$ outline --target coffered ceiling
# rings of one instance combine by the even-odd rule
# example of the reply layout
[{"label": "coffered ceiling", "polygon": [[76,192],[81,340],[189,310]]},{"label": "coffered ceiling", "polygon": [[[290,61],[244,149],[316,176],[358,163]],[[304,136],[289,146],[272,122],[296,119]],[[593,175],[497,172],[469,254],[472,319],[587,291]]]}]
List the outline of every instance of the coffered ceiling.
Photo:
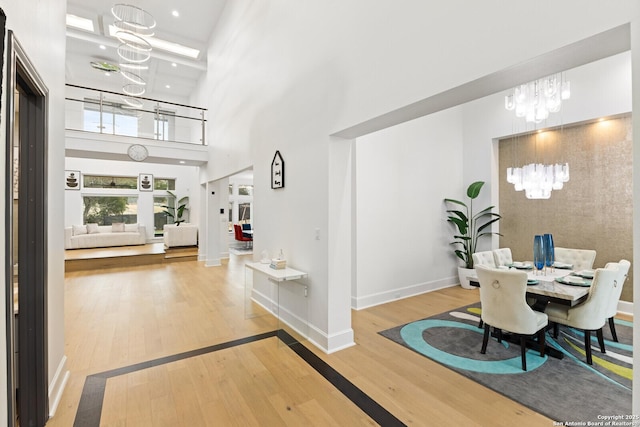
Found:
[{"label": "coffered ceiling", "polygon": [[[177,102],[185,102],[193,91],[199,78],[205,73],[207,65],[206,49],[214,28],[228,0],[132,0],[123,3],[133,5],[150,13],[157,22],[154,38],[176,44],[199,50],[199,54],[194,58],[174,53],[155,47],[152,52],[148,70],[143,75],[147,82],[144,97]],[[114,3],[103,0],[68,0],[66,13],[90,20],[93,25],[93,31],[78,29],[67,26],[66,67],[66,83],[106,90],[121,92],[124,78],[118,73],[111,73],[107,76],[104,72],[92,67],[90,62],[106,62],[117,65],[119,60],[116,50],[120,42],[114,37],[109,35],[109,25],[113,24],[114,19],[111,10]]]}]

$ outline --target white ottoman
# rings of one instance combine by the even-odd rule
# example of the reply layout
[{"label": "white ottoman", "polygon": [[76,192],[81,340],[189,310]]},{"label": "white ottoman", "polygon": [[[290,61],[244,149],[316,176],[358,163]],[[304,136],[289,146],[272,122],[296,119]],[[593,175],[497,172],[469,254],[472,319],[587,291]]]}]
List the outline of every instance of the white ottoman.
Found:
[{"label": "white ottoman", "polygon": [[198,226],[193,224],[186,223],[182,223],[178,226],[171,224],[167,224],[163,226],[164,234],[164,243],[165,247],[193,246],[197,246],[198,242]]}]

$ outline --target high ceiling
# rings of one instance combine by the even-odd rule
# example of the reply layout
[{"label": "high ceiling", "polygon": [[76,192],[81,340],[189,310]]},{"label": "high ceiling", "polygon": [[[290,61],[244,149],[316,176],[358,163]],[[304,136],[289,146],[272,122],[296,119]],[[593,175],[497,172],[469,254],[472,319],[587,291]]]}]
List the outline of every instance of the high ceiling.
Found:
[{"label": "high ceiling", "polygon": [[[227,0],[183,0],[178,2],[174,0],[131,0],[123,3],[133,5],[150,13],[156,19],[155,38],[197,49],[201,52],[195,59],[154,48],[149,63],[149,70],[144,72],[143,76],[147,81],[144,97],[177,102],[185,102],[194,89],[198,79],[205,73],[207,65],[206,49],[211,35]],[[109,34],[108,26],[113,24],[114,19],[110,8],[115,4],[104,0],[68,0],[67,13],[93,21],[93,32],[67,27],[66,68],[66,83],[117,92],[121,92],[124,79],[119,73],[112,73],[108,76],[91,66],[92,61],[118,64],[119,60],[116,50],[120,42]],[[171,14],[174,10],[180,14],[177,18]],[[106,48],[101,50],[100,44]]]}]

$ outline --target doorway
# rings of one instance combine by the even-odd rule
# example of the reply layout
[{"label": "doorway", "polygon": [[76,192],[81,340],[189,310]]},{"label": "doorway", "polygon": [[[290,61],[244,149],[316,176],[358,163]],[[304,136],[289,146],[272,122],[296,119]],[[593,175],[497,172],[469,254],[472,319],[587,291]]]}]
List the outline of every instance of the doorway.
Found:
[{"label": "doorway", "polygon": [[6,144],[6,176],[5,199],[7,208],[5,223],[6,276],[7,318],[8,425],[44,426],[48,418],[47,299],[47,89],[13,33],[9,30],[7,46],[7,76],[5,122],[7,139]]}]

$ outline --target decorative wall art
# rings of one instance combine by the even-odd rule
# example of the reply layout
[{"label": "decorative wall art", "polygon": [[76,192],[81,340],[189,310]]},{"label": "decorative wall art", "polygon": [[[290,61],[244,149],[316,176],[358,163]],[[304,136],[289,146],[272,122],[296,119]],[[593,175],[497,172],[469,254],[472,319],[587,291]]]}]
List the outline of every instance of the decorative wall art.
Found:
[{"label": "decorative wall art", "polygon": [[74,170],[65,170],[65,190],[81,190],[81,175],[80,171]]},{"label": "decorative wall art", "polygon": [[139,177],[138,184],[138,188],[140,192],[144,191],[148,192],[153,191],[154,187],[153,176],[152,174],[140,174]]},{"label": "decorative wall art", "polygon": [[284,188],[285,184],[285,174],[284,161],[279,151],[276,151],[273,159],[271,165],[271,188],[274,189]]}]

